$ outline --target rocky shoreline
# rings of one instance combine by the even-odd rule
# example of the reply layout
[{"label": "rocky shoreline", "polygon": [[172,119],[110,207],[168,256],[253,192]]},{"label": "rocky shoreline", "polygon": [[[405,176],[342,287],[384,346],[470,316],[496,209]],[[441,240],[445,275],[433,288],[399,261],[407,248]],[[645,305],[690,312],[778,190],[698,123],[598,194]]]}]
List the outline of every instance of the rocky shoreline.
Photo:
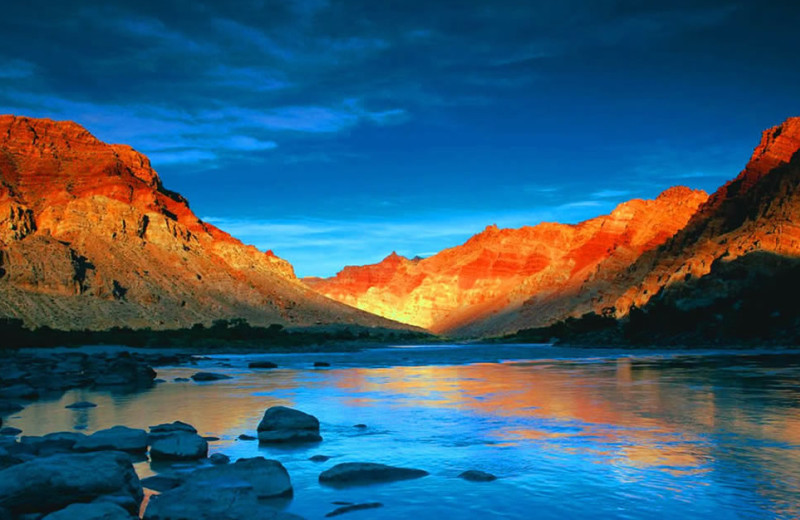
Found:
[{"label": "rocky shoreline", "polygon": [[[0,520],[130,520],[141,517],[147,520],[230,520],[258,518],[293,520],[301,517],[277,509],[276,499],[290,500],[294,494],[290,475],[280,461],[257,457],[234,460],[219,452],[209,457],[208,443],[216,439],[200,436],[194,426],[180,421],[155,425],[146,430],[119,425],[87,435],[78,431],[54,432],[41,436],[29,436],[15,428],[0,428]],[[153,366],[195,364],[196,358],[187,353],[53,351],[33,352],[4,353],[0,382],[0,418],[17,412],[39,397],[56,396],[72,388],[124,388],[133,392],[157,384],[157,373]],[[279,405],[267,409],[256,428],[259,444],[312,445],[323,442],[318,418],[301,411]],[[345,462],[330,467],[319,474],[319,485],[339,488],[427,477],[427,471],[366,462]],[[340,502],[326,516],[331,517],[384,506],[378,502],[355,503]],[[146,460],[165,464],[157,475],[140,480],[132,464]],[[491,481],[492,476],[475,479],[473,470],[458,476],[468,481]],[[95,407],[95,403],[79,401],[66,406],[77,409]],[[197,372],[198,380],[215,381],[215,373]],[[268,368],[263,363],[251,369]],[[312,462],[326,457],[315,455]]]}]

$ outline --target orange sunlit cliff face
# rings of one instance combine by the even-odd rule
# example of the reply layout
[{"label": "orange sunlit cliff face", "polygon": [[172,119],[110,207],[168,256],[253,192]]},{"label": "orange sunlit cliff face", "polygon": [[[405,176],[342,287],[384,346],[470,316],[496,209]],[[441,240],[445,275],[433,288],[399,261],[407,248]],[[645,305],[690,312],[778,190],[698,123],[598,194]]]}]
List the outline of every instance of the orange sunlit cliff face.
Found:
[{"label": "orange sunlit cliff face", "polygon": [[326,280],[312,279],[306,282],[330,297],[384,316],[458,336],[498,335],[546,325],[563,318],[590,312],[613,311],[617,317],[625,316],[633,305],[641,307],[664,288],[708,274],[716,261],[728,261],[758,251],[791,257],[800,256],[800,134],[800,118],[793,118],[765,132],[745,170],[707,199],[704,193],[679,187],[668,190],[652,201],[633,200],[620,205],[610,214],[575,225],[545,224],[513,230],[500,230],[490,227],[464,244],[423,260],[412,261],[393,255],[376,265],[346,268],[335,277]]},{"label": "orange sunlit cliff face", "polygon": [[412,260],[393,254],[377,264],[359,267],[347,267],[331,279],[306,279],[310,286],[332,298],[379,315],[439,332],[480,335],[483,331],[474,325],[487,317],[507,312],[533,297],[542,309],[554,306],[543,319],[562,313],[574,313],[579,306],[573,299],[584,286],[608,280],[629,266],[644,252],[658,247],[684,226],[708,196],[702,191],[676,187],[666,191],[654,200],[632,200],[618,206],[612,213],[574,225],[548,223],[516,229],[501,229],[491,226],[462,245],[441,252],[429,258]]},{"label": "orange sunlit cliff face", "polygon": [[683,229],[661,249],[645,255],[616,281],[617,293],[609,293],[606,302],[615,306],[619,315],[625,315],[632,305],[642,306],[663,288],[690,278],[702,277],[710,272],[717,261],[729,261],[756,252],[767,252],[788,257],[800,257],[800,192],[797,188],[800,182],[800,117],[789,119],[782,124],[763,132],[762,139],[745,168],[737,177],[717,190]]},{"label": "orange sunlit cliff face", "polygon": [[184,197],[165,189],[146,157],[127,146],[104,144],[76,123],[0,115],[0,316],[22,318],[28,326],[48,326],[61,329],[104,328],[114,326],[165,328],[188,326],[221,318],[245,318],[253,324],[308,324],[336,322],[396,326],[385,320],[331,301],[309,289],[295,278],[291,265],[269,252],[263,253],[195,217]]}]

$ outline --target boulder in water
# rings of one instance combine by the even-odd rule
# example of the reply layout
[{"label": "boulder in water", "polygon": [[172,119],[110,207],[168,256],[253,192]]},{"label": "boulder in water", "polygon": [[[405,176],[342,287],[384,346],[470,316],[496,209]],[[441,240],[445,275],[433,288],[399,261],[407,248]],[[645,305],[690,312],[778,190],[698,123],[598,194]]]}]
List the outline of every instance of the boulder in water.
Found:
[{"label": "boulder in water", "polygon": [[193,460],[205,458],[208,452],[208,443],[200,435],[186,431],[176,431],[171,433],[159,436],[153,440],[150,449],[150,456],[152,460]]},{"label": "boulder in water", "polygon": [[131,506],[128,512],[135,513],[143,497],[141,485],[128,455],[118,452],[101,452],[78,454],[62,454],[38,458],[0,470],[0,508],[5,508],[15,515],[30,513],[45,513],[55,511],[77,502],[88,502],[100,498],[111,497]]},{"label": "boulder in water", "polygon": [[267,410],[257,428],[259,441],[263,443],[286,443],[319,442],[322,438],[319,433],[319,422],[316,417],[298,410],[282,406],[275,406]]},{"label": "boulder in water", "polygon": [[206,372],[199,372],[191,376],[191,379],[198,382],[205,382],[232,379],[231,376],[229,376],[222,374]]}]

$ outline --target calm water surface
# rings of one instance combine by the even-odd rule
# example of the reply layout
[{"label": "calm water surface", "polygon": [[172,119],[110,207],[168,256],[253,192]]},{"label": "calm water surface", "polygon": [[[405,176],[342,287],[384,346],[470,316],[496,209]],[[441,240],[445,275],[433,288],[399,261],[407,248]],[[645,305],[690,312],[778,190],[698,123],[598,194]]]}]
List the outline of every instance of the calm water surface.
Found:
[{"label": "calm water surface", "polygon": [[[79,428],[88,433],[118,424],[141,428],[178,419],[194,424],[201,434],[220,436],[210,449],[236,458],[260,455],[279,460],[288,468],[295,488],[295,497],[284,508],[313,520],[334,509],[333,501],[383,502],[384,508],[347,514],[346,518],[416,519],[522,518],[698,518],[730,519],[800,518],[800,353],[706,352],[665,354],[601,350],[575,350],[538,346],[498,346],[391,348],[358,353],[251,356],[219,356],[199,361],[197,366],[158,368],[159,377],[168,381],[138,394],[74,390],[57,399],[38,401],[5,422],[33,435]],[[296,407],[320,418],[324,442],[299,448],[274,448],[236,439],[240,433],[253,433],[265,409],[278,404]],[[317,475],[336,462],[367,461],[425,469],[432,474],[424,479],[341,490],[319,486]],[[226,374],[234,379],[209,383],[173,382],[202,369]],[[466,469],[481,469],[501,478],[491,483],[468,483],[455,477]],[[253,371],[245,367],[253,359],[273,359],[281,369]],[[91,400],[100,406],[86,410],[67,410],[63,406],[77,400]],[[173,468],[153,467],[145,461],[136,465],[141,477]],[[334,458],[322,464],[306,460],[315,453]],[[316,360],[331,362],[332,368],[315,369],[310,366]]]}]

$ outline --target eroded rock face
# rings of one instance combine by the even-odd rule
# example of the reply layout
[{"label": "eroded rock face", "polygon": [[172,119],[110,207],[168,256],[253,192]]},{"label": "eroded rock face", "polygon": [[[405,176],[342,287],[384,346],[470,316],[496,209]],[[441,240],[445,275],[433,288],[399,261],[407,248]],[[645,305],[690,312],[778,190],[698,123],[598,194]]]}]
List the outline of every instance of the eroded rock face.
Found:
[{"label": "eroded rock face", "polygon": [[614,305],[620,315],[625,315],[633,305],[642,307],[663,287],[708,274],[714,262],[720,259],[729,261],[754,252],[769,252],[796,258],[800,252],[800,192],[797,188],[800,180],[800,118],[791,118],[782,124],[764,132],[761,141],[744,170],[734,179],[717,190],[684,229],[668,242],[664,248],[642,258],[619,280],[627,289],[621,294],[612,294],[609,303]]},{"label": "eroded rock face", "polygon": [[[491,226],[462,245],[441,252],[429,258],[409,260],[394,253],[378,264],[359,267],[347,267],[331,279],[306,279],[308,284],[331,298],[397,320],[453,335],[481,335],[493,327],[474,326],[496,315],[513,312],[525,302],[539,310],[543,321],[549,321],[553,316],[571,312],[580,306],[568,298],[578,293],[585,284],[608,279],[627,268],[644,252],[658,247],[685,225],[708,196],[702,191],[678,187],[666,191],[654,200],[632,200],[619,205],[611,214],[573,225],[547,223],[516,229],[501,229]],[[590,308],[589,302],[583,302],[583,308]]]},{"label": "eroded rock face", "polygon": [[22,318],[29,327],[49,326],[60,329],[100,329],[114,326],[178,328],[220,319],[244,318],[254,325],[337,323],[397,326],[374,316],[331,302],[296,280],[291,265],[273,254],[245,245],[219,229],[196,218],[183,197],[166,189],[147,158],[126,145],[106,145],[76,123],[0,115],[0,317]]},{"label": "eroded rock face", "polygon": [[36,459],[9,467],[0,472],[0,508],[5,508],[14,514],[33,513],[44,513],[58,510],[76,502],[88,502],[104,497],[131,505],[129,513],[136,513],[143,496],[141,485],[128,456],[119,452],[101,452],[97,453],[56,455]]}]

